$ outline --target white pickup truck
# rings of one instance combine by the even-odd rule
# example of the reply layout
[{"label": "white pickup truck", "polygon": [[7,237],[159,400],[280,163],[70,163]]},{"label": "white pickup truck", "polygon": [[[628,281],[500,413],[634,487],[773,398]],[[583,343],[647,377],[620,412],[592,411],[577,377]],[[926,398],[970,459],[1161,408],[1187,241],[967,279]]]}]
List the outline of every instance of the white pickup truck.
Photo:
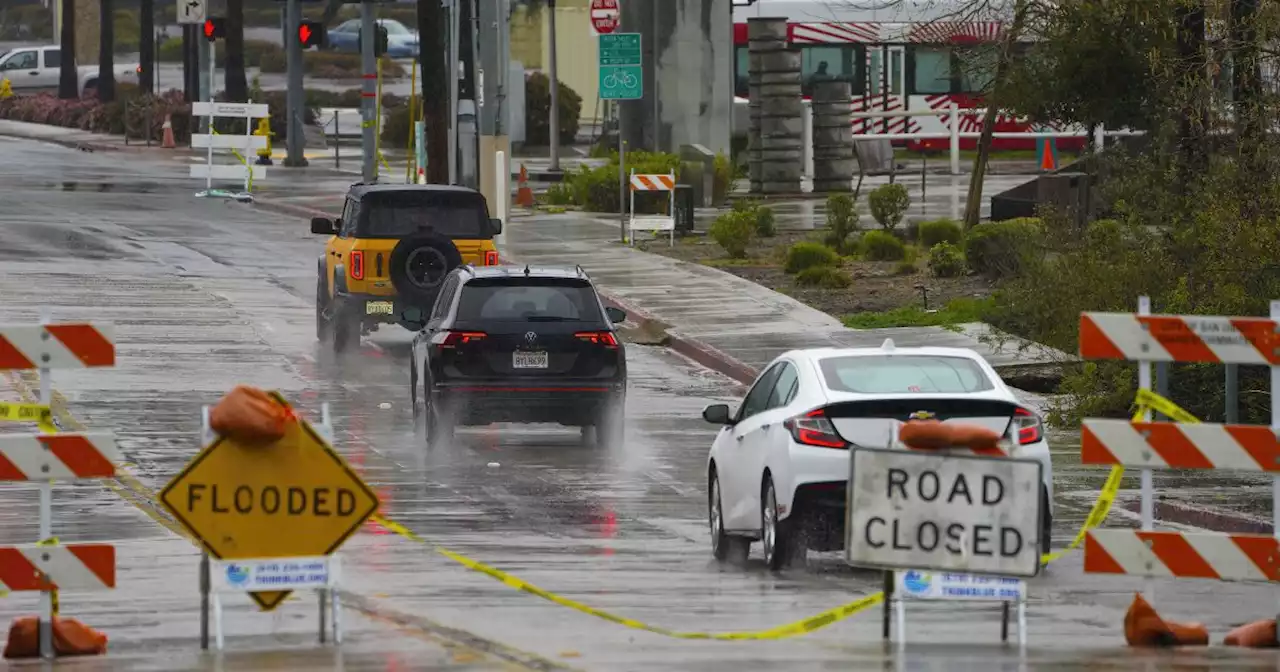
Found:
[{"label": "white pickup truck", "polygon": [[[58,45],[35,47],[16,47],[0,56],[0,79],[8,79],[14,93],[32,93],[40,91],[56,91],[60,84],[61,50]],[[95,65],[77,67],[77,82],[81,95],[96,90],[99,74],[99,67]],[[116,82],[138,84],[139,64],[115,64],[114,69]]]}]

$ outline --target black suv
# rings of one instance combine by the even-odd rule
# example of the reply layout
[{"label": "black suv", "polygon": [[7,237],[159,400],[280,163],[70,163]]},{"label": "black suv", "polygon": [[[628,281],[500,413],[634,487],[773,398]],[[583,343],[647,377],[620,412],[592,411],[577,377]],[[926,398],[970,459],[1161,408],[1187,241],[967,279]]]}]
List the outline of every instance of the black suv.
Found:
[{"label": "black suv", "polygon": [[474,266],[464,265],[451,272],[444,282],[425,327],[414,338],[411,368],[411,397],[417,414],[420,388],[429,445],[450,439],[456,425],[485,425],[493,422],[552,423],[582,427],[584,439],[593,426],[598,444],[619,443],[624,429],[626,382],[625,350],[613,327],[627,317],[623,311],[603,305],[586,273],[580,267]]}]

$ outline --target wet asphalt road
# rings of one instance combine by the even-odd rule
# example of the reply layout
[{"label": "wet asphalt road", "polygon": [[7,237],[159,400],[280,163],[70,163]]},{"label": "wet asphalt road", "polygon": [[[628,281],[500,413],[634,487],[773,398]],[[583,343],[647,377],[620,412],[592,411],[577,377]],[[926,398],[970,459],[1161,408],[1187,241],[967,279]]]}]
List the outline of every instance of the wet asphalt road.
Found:
[{"label": "wet asphalt road", "polygon": [[[65,541],[120,540],[120,588],[113,593],[63,595],[64,611],[110,633],[113,654],[88,669],[375,669],[551,669],[557,666],[596,670],[935,669],[1118,669],[1176,659],[1180,667],[1275,667],[1274,654],[1221,651],[1138,657],[1121,648],[1120,621],[1138,581],[1082,576],[1079,554],[1069,556],[1033,582],[1027,654],[998,644],[998,608],[913,607],[909,620],[912,641],[905,654],[890,654],[881,647],[877,609],[801,638],[766,642],[684,641],[636,631],[546,602],[454,564],[424,547],[369,525],[344,548],[349,638],[340,657],[308,643],[316,612],[312,597],[290,601],[275,614],[255,614],[245,598],[228,597],[230,648],[248,652],[222,661],[197,655],[196,553],[162,524],[146,500],[194,455],[200,410],[238,382],[278,389],[315,417],[320,401],[332,403],[338,448],[378,491],[386,514],[431,540],[559,594],[642,621],[685,631],[752,631],[799,620],[878,589],[879,576],[849,571],[833,553],[814,557],[807,568],[776,575],[766,572],[757,552],[747,568],[720,567],[711,559],[705,527],[704,459],[713,431],[697,414],[707,402],[733,399],[733,384],[660,348],[630,345],[629,426],[625,446],[604,450],[582,444],[571,428],[497,426],[461,433],[453,445],[429,452],[408,406],[405,331],[379,331],[362,350],[336,360],[314,342],[314,264],[323,242],[307,233],[305,222],[225,201],[197,199],[181,162],[71,150],[4,138],[0,153],[0,323],[31,322],[46,305],[56,318],[115,322],[118,362],[116,370],[57,373],[54,384],[79,422],[117,430],[135,486],[60,485],[55,507],[55,533]],[[1217,642],[1230,625],[1275,613],[1274,590],[1198,581],[1158,583],[1156,604],[1173,619],[1206,621]],[[1057,545],[1065,543],[1079,526],[1103,475],[1071,466],[1076,446],[1065,436],[1059,441]],[[7,484],[1,490],[0,543],[24,543],[36,539],[34,491]],[[32,612],[34,597],[21,595],[0,601],[0,619]],[[317,177],[293,180],[280,169],[270,191],[316,190]],[[1235,491],[1256,503],[1248,487]]]}]

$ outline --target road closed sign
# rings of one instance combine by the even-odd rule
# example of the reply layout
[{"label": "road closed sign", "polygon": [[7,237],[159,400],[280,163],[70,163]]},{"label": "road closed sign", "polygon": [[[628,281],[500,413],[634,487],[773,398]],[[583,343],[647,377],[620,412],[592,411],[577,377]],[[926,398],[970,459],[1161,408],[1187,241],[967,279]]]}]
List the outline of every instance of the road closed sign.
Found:
[{"label": "road closed sign", "polygon": [[852,454],[846,532],[846,557],[850,565],[891,569],[903,568],[1012,576],[1035,576],[1040,568],[1041,466],[1037,461],[859,448]]}]

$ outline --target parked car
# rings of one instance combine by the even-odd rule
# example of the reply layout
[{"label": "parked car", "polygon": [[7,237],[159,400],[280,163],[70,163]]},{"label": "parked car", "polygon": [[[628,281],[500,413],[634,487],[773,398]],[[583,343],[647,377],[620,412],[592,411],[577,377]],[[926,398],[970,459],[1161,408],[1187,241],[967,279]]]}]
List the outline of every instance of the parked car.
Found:
[{"label": "parked car", "polygon": [[[390,19],[378,19],[377,23],[386,30],[388,43],[387,56],[394,59],[407,58],[417,58],[419,54],[419,36],[417,32],[408,28],[398,21]],[[358,53],[361,24],[361,19],[351,19],[328,31],[328,43],[330,48],[337,51]]]},{"label": "parked car", "polygon": [[[61,47],[56,45],[49,46],[17,47],[0,56],[0,79],[8,79],[14,93],[34,93],[44,91],[56,91],[59,87],[61,72]],[[96,90],[100,72],[97,65],[77,67],[77,86],[82,96]],[[140,67],[137,63],[116,64],[113,68],[117,82],[137,84]]]},{"label": "parked car", "polygon": [[752,541],[761,541],[767,566],[777,570],[805,557],[807,551],[843,550],[850,449],[856,447],[887,448],[890,426],[926,412],[938,420],[975,424],[1015,438],[1014,457],[1037,460],[1043,465],[1041,550],[1048,553],[1052,520],[1052,464],[1041,418],[1023,406],[995,370],[972,350],[935,347],[894,347],[891,340],[877,348],[791,350],[778,357],[761,373],[735,413],[724,403],[706,407],[703,419],[720,427],[707,461],[708,505],[713,554],[718,560],[745,561]]}]

